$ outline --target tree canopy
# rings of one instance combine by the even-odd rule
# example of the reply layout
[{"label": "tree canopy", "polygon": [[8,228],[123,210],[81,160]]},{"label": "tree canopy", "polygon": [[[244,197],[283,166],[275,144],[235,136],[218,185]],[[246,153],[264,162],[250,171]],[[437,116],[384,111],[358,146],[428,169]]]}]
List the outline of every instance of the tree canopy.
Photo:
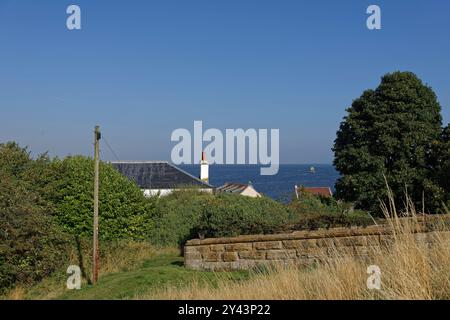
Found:
[{"label": "tree canopy", "polygon": [[441,140],[440,144],[438,148],[438,155],[436,180],[442,189],[443,195],[444,200],[446,203],[447,208],[450,208],[450,123],[443,131]]},{"label": "tree canopy", "polygon": [[341,178],[336,182],[336,194],[338,198],[354,202],[357,207],[375,212],[379,212],[380,200],[386,200],[387,191],[386,182],[391,188],[400,206],[406,191],[420,208],[424,199],[429,210],[436,210],[432,192],[436,186],[431,175],[435,161],[432,146],[440,141],[442,132],[441,107],[433,90],[422,82],[416,75],[410,72],[395,72],[383,76],[380,85],[374,90],[366,90],[358,99],[354,100],[338,130],[333,150],[335,155],[334,165],[341,174]]}]

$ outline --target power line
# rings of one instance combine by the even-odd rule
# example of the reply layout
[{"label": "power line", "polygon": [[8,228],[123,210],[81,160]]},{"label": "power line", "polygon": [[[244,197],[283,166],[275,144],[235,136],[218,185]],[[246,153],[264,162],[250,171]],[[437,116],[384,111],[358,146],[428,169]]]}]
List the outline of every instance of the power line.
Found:
[{"label": "power line", "polygon": [[102,136],[103,140],[108,148],[116,159],[117,161],[121,161],[120,160],[116,153],[112,148],[108,142],[104,135]]}]

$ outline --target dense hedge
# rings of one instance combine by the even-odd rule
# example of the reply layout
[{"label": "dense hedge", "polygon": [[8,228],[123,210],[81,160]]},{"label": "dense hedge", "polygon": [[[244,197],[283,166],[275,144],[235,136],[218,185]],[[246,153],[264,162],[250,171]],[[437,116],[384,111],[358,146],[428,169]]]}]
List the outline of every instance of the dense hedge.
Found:
[{"label": "dense hedge", "polygon": [[[105,240],[130,239],[145,239],[152,222],[151,215],[153,204],[151,199],[146,199],[140,189],[117,171],[110,164],[100,163],[99,209],[99,238]],[[55,204],[55,215],[59,224],[68,232],[82,237],[92,235],[92,230],[94,175],[94,164],[93,159],[79,156],[65,158],[61,161],[56,160],[52,164],[54,174],[53,193],[49,195],[49,200]]]},{"label": "dense hedge", "polygon": [[161,198],[155,197],[156,203],[156,207],[152,218],[153,222],[153,226],[148,235],[151,242],[158,245],[178,245],[193,235],[195,227],[201,219],[201,209],[202,203],[210,196],[206,194],[194,191],[180,191]]},{"label": "dense hedge", "polygon": [[54,222],[50,212],[51,206],[34,190],[38,187],[30,183],[33,179],[33,168],[36,163],[31,160],[27,151],[14,144],[0,144],[0,274],[0,294],[17,283],[26,284],[31,284],[44,278],[60,268],[67,260],[68,238]]},{"label": "dense hedge", "polygon": [[285,224],[290,220],[290,214],[286,206],[267,197],[253,198],[238,195],[222,194],[215,197],[211,197],[202,207],[202,214],[196,232],[202,237],[211,237],[234,236],[249,234],[256,234],[271,233]]},{"label": "dense hedge", "polygon": [[285,230],[308,230],[322,228],[340,227],[361,226],[365,226],[373,224],[374,220],[367,212],[360,210],[355,210],[352,204],[339,201],[333,198],[328,198],[318,197],[306,192],[301,191],[298,199],[294,198],[288,205],[293,217],[290,224],[284,227]]},{"label": "dense hedge", "polygon": [[269,198],[252,198],[228,194],[215,195],[193,191],[180,191],[159,199],[156,208],[154,218],[154,226],[149,238],[156,243],[164,245],[180,244],[190,238],[197,237],[209,237],[232,236],[246,234],[268,233],[273,231],[289,221],[289,211],[285,206]]},{"label": "dense hedge", "polygon": [[301,192],[299,199],[294,198],[289,204],[283,204],[266,197],[258,198],[252,198],[229,194],[222,194],[214,195],[193,191],[179,191],[168,196],[156,199],[155,212],[152,219],[154,224],[149,234],[149,238],[154,244],[165,245],[183,244],[186,240],[193,238],[233,236],[249,234],[260,234],[322,228],[360,226],[366,226],[374,223],[373,218],[366,212],[359,210],[354,210],[351,204],[337,201],[333,198],[321,198],[305,192]]},{"label": "dense hedge", "polygon": [[52,220],[50,216],[42,212],[29,209],[12,209],[14,210],[2,211],[0,218],[0,293],[18,283],[28,285],[40,280],[50,275],[68,263],[68,252],[69,244],[68,237],[63,234]]}]

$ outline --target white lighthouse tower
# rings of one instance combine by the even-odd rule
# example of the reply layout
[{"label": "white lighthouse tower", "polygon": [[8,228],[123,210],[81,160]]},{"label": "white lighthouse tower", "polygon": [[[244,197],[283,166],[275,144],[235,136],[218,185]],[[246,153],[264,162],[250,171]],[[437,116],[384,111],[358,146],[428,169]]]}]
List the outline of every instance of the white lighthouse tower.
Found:
[{"label": "white lighthouse tower", "polygon": [[206,162],[206,157],[205,152],[202,152],[202,156],[200,164],[200,179],[203,181],[208,182],[209,178],[209,166],[207,160]]}]

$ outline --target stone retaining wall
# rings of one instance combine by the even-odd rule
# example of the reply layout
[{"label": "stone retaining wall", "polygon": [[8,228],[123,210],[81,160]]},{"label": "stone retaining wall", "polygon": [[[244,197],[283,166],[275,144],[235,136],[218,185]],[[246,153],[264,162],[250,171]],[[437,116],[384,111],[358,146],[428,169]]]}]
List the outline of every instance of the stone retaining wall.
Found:
[{"label": "stone retaining wall", "polygon": [[[224,238],[194,239],[187,242],[184,248],[185,266],[189,269],[218,271],[231,270],[243,270],[252,268],[258,265],[263,265],[280,263],[285,264],[310,265],[333,255],[338,250],[347,254],[358,256],[366,256],[370,247],[387,246],[392,244],[394,236],[391,228],[386,226],[371,226],[363,228],[340,228],[312,231],[298,231],[286,234],[260,235],[254,235]],[[424,222],[411,230],[415,241],[425,244],[433,243],[438,239],[450,242],[450,231],[436,231]]]}]

